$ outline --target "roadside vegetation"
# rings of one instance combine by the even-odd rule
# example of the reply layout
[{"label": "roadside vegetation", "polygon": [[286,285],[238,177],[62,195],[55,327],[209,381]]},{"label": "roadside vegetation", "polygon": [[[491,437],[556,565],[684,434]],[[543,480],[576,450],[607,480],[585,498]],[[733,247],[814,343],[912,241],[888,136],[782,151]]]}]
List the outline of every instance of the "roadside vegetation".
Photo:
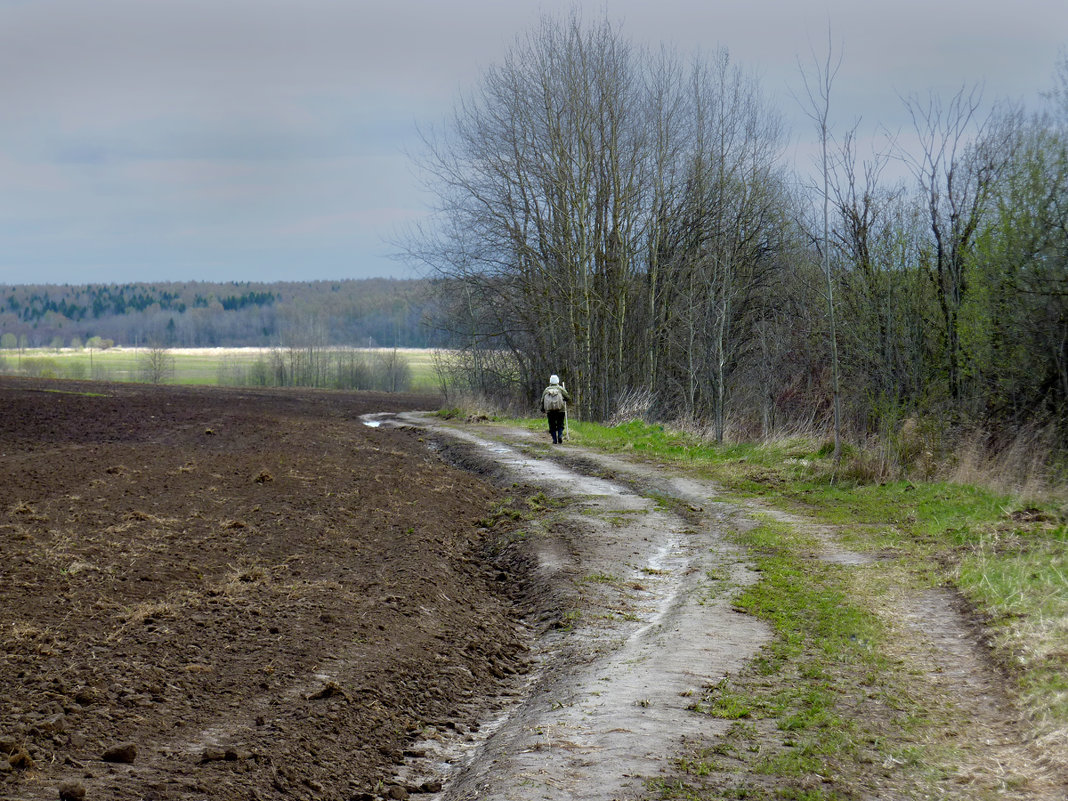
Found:
[{"label": "roadside vegetation", "polygon": [[[754,69],[734,63],[727,48],[686,55],[639,43],[610,21],[573,16],[546,17],[524,34],[460,97],[416,161],[441,212],[401,244],[410,263],[438,278],[439,324],[450,335],[452,389],[480,394],[502,407],[535,402],[550,374],[559,374],[586,419],[609,423],[633,409],[639,419],[699,421],[717,442],[774,439],[784,430],[834,430],[837,445],[879,438],[891,450],[910,417],[958,437],[982,427],[990,446],[1031,430],[1063,452],[1068,444],[1068,73],[1068,58],[1057,64],[1043,104],[1026,109],[964,85],[955,93],[902,96],[912,127],[880,147],[874,131],[832,123],[853,116],[834,88],[834,76],[851,68],[831,34],[796,78],[821,154],[815,170],[799,172],[786,161],[791,133]],[[872,477],[885,455],[868,451],[851,468]],[[927,464],[944,464],[944,455],[933,449]]]},{"label": "roadside vegetation", "polygon": [[[651,797],[669,799],[843,799],[890,792],[896,797],[917,797],[986,798],[1036,797],[1013,769],[1012,754],[1030,749],[1063,775],[1068,737],[1068,511],[1062,486],[1017,477],[1031,494],[1004,492],[1005,477],[969,467],[970,483],[946,478],[960,473],[960,463],[906,465],[896,479],[870,475],[870,455],[851,448],[837,465],[826,442],[805,435],[764,444],[716,444],[699,435],[634,421],[611,427],[573,421],[572,442],[665,464],[711,479],[723,487],[724,498],[741,504],[755,523],[738,526],[734,537],[747,551],[762,579],[737,593],[735,607],[768,621],[776,636],[746,671],[710,687],[690,705],[693,712],[731,721],[726,737],[692,745],[669,776],[649,783]],[[918,644],[922,632],[941,625],[917,600],[925,597],[951,605],[1003,695],[1007,717],[1023,721],[1019,741],[994,754],[966,702],[947,694],[942,664]]]}]

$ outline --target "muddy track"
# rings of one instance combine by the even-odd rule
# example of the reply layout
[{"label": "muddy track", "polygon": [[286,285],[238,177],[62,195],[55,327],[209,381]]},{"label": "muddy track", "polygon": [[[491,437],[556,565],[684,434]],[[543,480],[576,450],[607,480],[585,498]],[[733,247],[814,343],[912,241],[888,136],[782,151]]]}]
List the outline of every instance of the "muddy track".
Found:
[{"label": "muddy track", "polygon": [[450,460],[502,482],[530,485],[550,496],[569,500],[561,510],[529,523],[524,534],[537,563],[532,570],[542,608],[534,611],[530,626],[535,668],[515,688],[515,698],[464,744],[443,744],[439,739],[415,744],[402,776],[408,786],[445,773],[441,799],[615,799],[637,797],[646,791],[645,779],[659,776],[666,756],[677,752],[687,737],[709,736],[721,723],[687,710],[703,689],[740,670],[769,636],[764,624],[731,608],[732,592],[756,579],[740,553],[722,536],[736,516],[736,509],[715,501],[715,487],[661,476],[655,481],[613,480],[589,474],[627,470],[624,464],[586,462],[581,471],[556,460],[529,456],[521,449],[530,432],[496,427],[486,430],[446,426],[414,414],[368,421],[417,427]]},{"label": "muddy track", "polygon": [[[821,559],[847,568],[871,565],[877,558],[840,547],[833,529],[753,503],[732,506],[719,500],[715,485],[628,460],[571,447],[554,449],[546,459],[534,448],[543,438],[528,431],[497,426],[448,425],[417,414],[402,414],[388,423],[421,429],[430,446],[455,463],[505,484],[526,484],[568,501],[561,512],[527,526],[528,544],[536,559],[532,596],[543,602],[528,621],[535,667],[498,706],[498,715],[462,744],[420,743],[401,772],[410,785],[434,774],[445,781],[440,801],[479,799],[629,799],[649,796],[646,780],[662,775],[689,742],[722,736],[727,723],[687,710],[700,691],[741,670],[770,635],[763,623],[733,610],[731,596],[755,578],[745,558],[725,537],[731,527],[751,525],[751,514],[761,513],[806,530],[822,543]],[[895,597],[881,613],[897,628],[899,657],[935,678],[933,691],[955,700],[979,741],[962,742],[957,775],[943,794],[951,799],[992,792],[999,798],[1062,799],[1065,787],[1049,751],[1028,743],[1027,728],[962,601],[949,590],[933,590],[918,597]],[[557,609],[543,608],[549,598]]]},{"label": "muddy track", "polygon": [[[1068,798],[1068,753],[1064,743],[1037,739],[1011,688],[1014,681],[1010,671],[993,657],[987,628],[968,602],[954,587],[942,586],[919,592],[887,592],[876,611],[891,633],[890,654],[910,667],[918,694],[947,705],[947,712],[962,723],[961,728],[948,734],[938,746],[951,749],[957,755],[951,790],[942,791],[945,798],[1047,799],[1057,801]],[[752,512],[770,517],[808,534],[820,543],[819,560],[859,570],[883,561],[881,556],[847,550],[837,542],[837,528],[753,502],[747,505]],[[891,774],[901,764],[891,757],[886,763]],[[864,581],[862,572],[854,580]]]}]

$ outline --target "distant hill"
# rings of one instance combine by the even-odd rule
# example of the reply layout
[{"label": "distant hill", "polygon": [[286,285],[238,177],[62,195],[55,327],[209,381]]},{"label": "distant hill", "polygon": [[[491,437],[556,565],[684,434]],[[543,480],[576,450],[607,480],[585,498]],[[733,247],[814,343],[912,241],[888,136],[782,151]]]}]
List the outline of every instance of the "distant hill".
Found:
[{"label": "distant hill", "polygon": [[199,282],[68,285],[0,285],[0,335],[9,345],[13,340],[30,347],[78,345],[93,337],[133,346],[154,343],[177,347],[301,345],[372,345],[382,347],[428,347],[449,344],[435,339],[433,331],[424,323],[435,307],[431,281],[419,280],[367,279],[361,280],[265,283],[240,282],[214,283]]}]

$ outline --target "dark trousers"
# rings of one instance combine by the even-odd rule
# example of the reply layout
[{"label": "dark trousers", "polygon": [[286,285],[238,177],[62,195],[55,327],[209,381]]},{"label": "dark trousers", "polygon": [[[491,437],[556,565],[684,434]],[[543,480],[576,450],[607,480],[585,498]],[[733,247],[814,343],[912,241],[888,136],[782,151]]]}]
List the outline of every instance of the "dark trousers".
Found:
[{"label": "dark trousers", "polygon": [[552,438],[553,443],[561,443],[563,438],[563,434],[565,423],[565,411],[561,410],[551,410],[547,412],[548,425]]}]

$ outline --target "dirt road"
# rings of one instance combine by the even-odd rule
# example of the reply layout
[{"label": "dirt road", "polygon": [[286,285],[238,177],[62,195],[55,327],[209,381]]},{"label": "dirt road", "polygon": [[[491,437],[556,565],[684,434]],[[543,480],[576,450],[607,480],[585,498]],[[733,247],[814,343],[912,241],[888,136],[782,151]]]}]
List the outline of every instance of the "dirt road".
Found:
[{"label": "dirt road", "polygon": [[715,489],[695,481],[662,476],[655,480],[636,466],[607,456],[587,457],[581,465],[527,456],[518,448],[539,438],[528,431],[495,427],[491,431],[443,426],[419,415],[401,415],[398,423],[420,428],[470,469],[497,473],[497,478],[537,486],[548,496],[570,499],[565,509],[527,521],[524,544],[536,562],[530,580],[539,605],[536,614],[554,626],[531,643],[536,665],[517,690],[518,696],[464,753],[440,748],[434,740],[416,745],[423,758],[411,760],[405,772],[409,783],[418,783],[448,765],[443,799],[620,799],[640,796],[687,737],[714,735],[721,722],[687,711],[702,690],[741,668],[769,635],[760,621],[732,610],[731,594],[754,578],[744,560],[722,536],[737,512],[715,500]]},{"label": "dirt road", "polygon": [[[530,645],[536,667],[513,691],[513,698],[461,750],[423,742],[401,773],[410,783],[432,774],[445,780],[441,801],[515,801],[589,799],[608,801],[658,797],[651,782],[677,775],[677,759],[715,743],[731,724],[690,709],[703,691],[743,668],[770,635],[760,620],[736,612],[730,599],[756,578],[745,558],[730,543],[731,528],[752,526],[754,513],[806,531],[821,545],[814,557],[847,571],[880,570],[877,559],[841,547],[834,528],[749,502],[729,506],[714,485],[645,464],[567,446],[544,451],[546,434],[502,426],[446,425],[417,414],[401,414],[390,421],[417,429],[450,459],[474,472],[492,475],[498,484],[531,484],[568,503],[525,521],[522,550],[534,560],[526,578],[533,603]],[[956,755],[956,766],[942,765],[947,781],[938,786],[937,797],[1057,800],[1068,790],[1060,760],[1062,747],[1036,741],[982,641],[983,635],[956,594],[942,588],[917,595],[894,593],[878,612],[894,633],[893,654],[914,677],[912,692],[944,710],[938,748]],[[930,778],[898,776],[900,761],[880,756],[877,742],[833,787],[851,798],[926,797]]]}]

